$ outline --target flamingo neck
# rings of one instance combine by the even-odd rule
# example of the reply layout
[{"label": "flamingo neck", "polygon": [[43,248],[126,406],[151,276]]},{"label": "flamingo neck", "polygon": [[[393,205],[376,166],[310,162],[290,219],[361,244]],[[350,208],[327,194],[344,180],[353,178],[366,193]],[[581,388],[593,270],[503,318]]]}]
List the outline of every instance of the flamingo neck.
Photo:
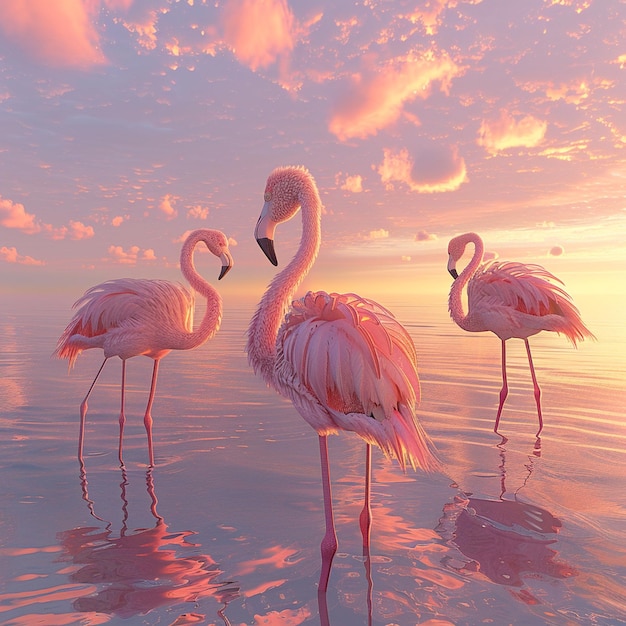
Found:
[{"label": "flamingo neck", "polygon": [[[180,258],[181,271],[194,291],[206,298],[207,302],[204,316],[197,329],[187,333],[182,337],[183,349],[191,349],[202,344],[214,336],[220,326],[222,314],[222,300],[217,290],[197,272],[193,260],[193,255],[196,245],[204,239],[199,232],[196,236],[190,236],[183,245]],[[193,323],[193,309],[191,313]]]},{"label": "flamingo neck", "polygon": [[463,304],[463,290],[476,271],[482,261],[484,252],[484,245],[481,239],[472,233],[469,233],[465,241],[465,246],[469,243],[473,243],[475,248],[473,257],[468,264],[454,281],[450,291],[449,300],[449,312],[454,322],[462,328],[466,329],[469,313],[465,312]]},{"label": "flamingo neck", "polygon": [[256,372],[261,374],[267,383],[274,386],[276,357],[276,341],[280,327],[296,290],[310,270],[318,253],[321,240],[321,227],[320,223],[321,203],[316,189],[301,193],[302,233],[298,249],[289,264],[273,278],[262,298],[253,317],[248,334],[247,349],[249,361]]}]

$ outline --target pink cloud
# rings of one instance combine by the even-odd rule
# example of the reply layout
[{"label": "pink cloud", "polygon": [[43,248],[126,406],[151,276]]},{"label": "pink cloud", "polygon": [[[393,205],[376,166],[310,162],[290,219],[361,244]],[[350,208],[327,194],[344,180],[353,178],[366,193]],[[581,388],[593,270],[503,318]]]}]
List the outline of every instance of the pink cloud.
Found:
[{"label": "pink cloud", "polygon": [[288,54],[293,49],[295,41],[296,25],[294,16],[285,0],[227,0],[223,8],[222,21],[225,42],[232,50],[239,61],[248,66],[254,71],[260,67],[267,67],[274,63],[279,57]]},{"label": "pink cloud", "polygon": [[560,256],[564,254],[564,249],[562,246],[558,245],[553,247],[552,247],[549,252],[550,256]]},{"label": "pink cloud", "polygon": [[19,203],[15,203],[8,199],[0,197],[0,225],[9,228],[17,229],[29,234],[37,233],[41,231],[41,225],[37,223],[35,215],[27,213],[24,206]]},{"label": "pink cloud", "polygon": [[385,229],[382,228],[380,229],[370,231],[366,239],[375,240],[390,238],[389,237],[390,232]]},{"label": "pink cloud", "polygon": [[381,129],[395,122],[400,118],[405,104],[419,97],[427,98],[434,82],[438,81],[442,91],[447,92],[452,79],[461,74],[462,70],[446,54],[436,58],[430,53],[419,58],[411,57],[395,60],[385,67],[371,68],[364,72],[353,75],[344,94],[337,103],[329,123],[329,130],[343,141],[350,138],[365,138],[370,135],[374,135]]},{"label": "pink cloud", "polygon": [[[37,62],[46,65],[56,67],[75,67],[85,69],[105,63],[106,59],[100,47],[100,36],[94,24],[100,7],[99,0],[27,0],[3,0],[0,4],[0,29],[9,41]],[[106,0],[105,5],[111,8],[124,8],[129,2]]]},{"label": "pink cloud", "polygon": [[415,236],[415,241],[433,241],[438,239],[436,234],[428,233],[428,232],[424,230],[419,230]]},{"label": "pink cloud", "polygon": [[74,221],[70,220],[69,225],[68,233],[70,238],[74,240],[78,240],[92,238],[94,235],[94,231],[93,227],[85,225],[79,221]]},{"label": "pink cloud", "polygon": [[413,191],[421,193],[432,193],[454,191],[467,181],[467,173],[464,159],[459,156],[457,146],[445,147],[430,145],[423,148],[415,158],[408,154],[408,150],[403,149],[396,153],[385,147],[383,161],[377,169],[383,183],[389,188],[393,188],[394,181],[405,184]]},{"label": "pink cloud", "polygon": [[196,205],[187,210],[187,217],[190,218],[205,220],[208,218],[209,212],[209,207],[203,207],[200,205]]},{"label": "pink cloud", "polygon": [[128,265],[135,265],[140,260],[145,260],[149,261],[157,259],[153,249],[142,249],[137,246],[131,246],[128,250],[124,250],[122,246],[111,245],[108,249],[108,252],[111,259],[118,263]]},{"label": "pink cloud", "polygon": [[538,119],[530,114],[518,120],[506,111],[502,111],[498,119],[489,121],[483,120],[479,131],[478,144],[482,146],[489,152],[493,154],[515,147],[534,147],[541,143],[547,130],[547,122]]},{"label": "pink cloud", "polygon": [[427,34],[431,35],[436,33],[442,21],[441,14],[448,8],[449,0],[432,0],[423,4],[423,6],[417,7],[409,14],[402,16],[413,23],[418,23],[422,25]]},{"label": "pink cloud", "polygon": [[134,33],[140,46],[146,50],[150,51],[155,49],[157,45],[157,27],[160,14],[157,10],[151,9],[141,16],[134,19],[127,19],[122,22],[129,32]]},{"label": "pink cloud", "polygon": [[166,194],[161,200],[159,204],[159,209],[166,215],[167,219],[173,219],[179,214],[174,207],[174,203],[176,202],[177,198],[170,194]]},{"label": "pink cloud", "polygon": [[115,227],[119,227],[128,217],[126,216],[114,216],[111,221],[111,225]]},{"label": "pink cloud", "polygon": [[2,246],[0,249],[0,260],[5,262],[26,265],[31,265],[40,266],[45,264],[44,261],[34,259],[33,257],[20,255],[15,247],[8,247]]},{"label": "pink cloud", "polygon": [[[354,193],[361,193],[363,190],[363,180],[361,175],[346,175],[344,179],[341,173],[336,176],[336,183],[340,184],[340,188],[345,191],[348,191]],[[343,182],[340,182],[342,178],[343,178]]]}]

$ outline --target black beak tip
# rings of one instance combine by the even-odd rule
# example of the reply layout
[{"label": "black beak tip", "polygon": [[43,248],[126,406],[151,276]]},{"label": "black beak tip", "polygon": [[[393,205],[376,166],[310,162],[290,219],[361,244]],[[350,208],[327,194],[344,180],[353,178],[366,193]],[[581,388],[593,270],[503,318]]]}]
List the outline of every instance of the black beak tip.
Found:
[{"label": "black beak tip", "polygon": [[270,262],[275,266],[279,265],[278,264],[274,248],[274,244],[273,240],[266,237],[257,239],[257,242],[264,253]]},{"label": "black beak tip", "polygon": [[457,269],[450,269],[449,272],[452,277],[456,280],[458,278],[458,274],[456,270]]},{"label": "black beak tip", "polygon": [[230,265],[223,265],[220,272],[218,279],[219,280],[220,280],[228,273],[232,266]]}]

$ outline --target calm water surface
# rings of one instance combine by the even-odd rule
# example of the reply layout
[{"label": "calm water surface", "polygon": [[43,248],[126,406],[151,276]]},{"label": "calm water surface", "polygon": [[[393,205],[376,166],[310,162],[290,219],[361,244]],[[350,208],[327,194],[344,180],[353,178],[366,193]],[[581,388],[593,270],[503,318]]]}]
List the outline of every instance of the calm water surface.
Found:
[{"label": "calm water surface", "polygon": [[109,362],[91,399],[85,440],[86,472],[82,476],[76,457],[79,405],[101,361],[101,352],[84,353],[68,377],[66,363],[50,359],[57,338],[68,321],[70,302],[20,298],[0,304],[0,623],[13,625],[40,624],[295,625],[536,624],[626,624],[626,422],[624,418],[626,338],[621,320],[597,298],[577,302],[599,340],[574,350],[564,339],[548,333],[531,339],[543,400],[545,427],[540,440],[536,439],[536,413],[523,342],[509,342],[509,395],[501,423],[506,441],[492,432],[500,385],[500,343],[493,334],[465,334],[448,319],[445,300],[419,304],[384,301],[410,330],[418,349],[422,386],[421,419],[440,451],[446,470],[436,475],[403,472],[374,449],[371,558],[364,559],[357,517],[362,505],[364,445],[350,434],[330,438],[331,472],[339,545],[326,598],[318,599],[319,545],[324,531],[317,437],[291,406],[253,376],[244,355],[245,331],[253,306],[225,304],[223,328],[215,339],[196,351],[170,354],[162,363],[159,387],[153,411],[156,467],[148,473],[146,441],[142,420],[153,362],[142,357],[129,361],[124,470],[117,461],[120,361]]}]

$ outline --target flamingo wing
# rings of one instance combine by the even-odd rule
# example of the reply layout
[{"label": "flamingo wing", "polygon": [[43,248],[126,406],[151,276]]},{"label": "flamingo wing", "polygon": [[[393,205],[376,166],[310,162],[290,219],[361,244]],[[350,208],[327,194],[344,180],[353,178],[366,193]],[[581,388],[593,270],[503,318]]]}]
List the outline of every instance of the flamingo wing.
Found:
[{"label": "flamingo wing", "polygon": [[88,289],[74,305],[76,312],[58,341],[54,356],[69,359],[71,368],[82,350],[91,347],[102,347],[107,333],[122,329],[134,334],[150,328],[156,330],[169,324],[190,332],[193,326],[193,309],[194,295],[183,286],[163,280],[122,278],[103,282]]},{"label": "flamingo wing", "polygon": [[321,434],[347,430],[354,431],[367,441],[378,445],[388,456],[397,458],[403,467],[408,463],[414,466],[433,467],[429,443],[415,415],[415,407],[420,393],[415,347],[409,335],[390,312],[374,302],[352,294],[309,292],[301,299],[294,302],[278,334],[277,345],[276,379],[280,392],[290,397],[304,418]]},{"label": "flamingo wing", "polygon": [[[592,335],[584,325],[579,312],[568,293],[561,286],[563,282],[539,265],[510,262],[489,262],[479,268],[468,284],[468,305],[471,313],[482,312],[484,318],[493,318],[498,317],[509,326],[513,332],[510,336],[527,336],[532,333],[515,334],[515,329],[537,332],[541,330],[550,330],[564,334],[574,343]],[[488,329],[498,333],[493,326]]]}]

